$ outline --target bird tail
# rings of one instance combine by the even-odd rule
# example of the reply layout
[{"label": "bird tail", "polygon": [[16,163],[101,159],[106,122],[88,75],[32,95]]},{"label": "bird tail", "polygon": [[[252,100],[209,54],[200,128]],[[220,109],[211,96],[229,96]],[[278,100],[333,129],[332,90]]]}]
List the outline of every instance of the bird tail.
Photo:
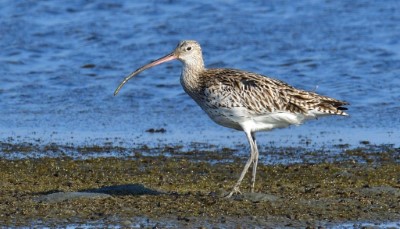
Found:
[{"label": "bird tail", "polygon": [[345,111],[349,109],[345,106],[349,105],[349,103],[345,101],[342,101],[334,99],[327,97],[326,97],[322,99],[316,110],[326,114],[337,115],[348,116],[348,115]]}]

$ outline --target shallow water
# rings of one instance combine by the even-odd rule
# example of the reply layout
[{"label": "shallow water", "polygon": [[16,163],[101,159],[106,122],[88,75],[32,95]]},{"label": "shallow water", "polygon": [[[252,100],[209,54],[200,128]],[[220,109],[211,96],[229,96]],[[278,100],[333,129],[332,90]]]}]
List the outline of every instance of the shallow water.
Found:
[{"label": "shallow water", "polygon": [[[355,147],[362,141],[369,141],[374,144],[394,144],[399,146],[400,106],[400,2],[395,0],[381,1],[273,1],[262,3],[257,1],[243,2],[236,0],[206,1],[192,1],[182,4],[171,1],[21,1],[3,0],[0,4],[0,141],[93,144],[111,142],[116,145],[152,145],[175,144],[190,145],[192,141],[229,147],[242,143],[247,144],[243,134],[214,124],[206,115],[184,92],[178,82],[182,64],[178,62],[165,64],[144,72],[125,86],[116,98],[112,93],[124,77],[138,67],[171,51],[181,39],[197,39],[202,45],[206,66],[211,67],[229,67],[247,70],[275,77],[305,90],[315,90],[319,93],[351,102],[349,117],[331,117],[313,121],[301,126],[259,134],[259,144],[266,146],[306,146],[311,142],[312,147],[327,146],[344,143]],[[145,131],[151,128],[164,128],[167,132],[151,134]]]},{"label": "shallow water", "polygon": [[[64,225],[65,228],[69,228],[71,229],[79,227],[80,228],[86,228],[101,227],[105,225],[110,226],[114,228],[123,228],[128,226],[131,228],[156,227],[160,227],[161,226],[167,228],[182,227],[182,223],[177,220],[175,222],[171,220],[167,220],[163,219],[162,222],[153,221],[147,218],[141,218],[137,217],[132,222],[128,220],[121,223],[109,224],[102,222],[96,222],[81,224],[70,224]],[[318,226],[324,227],[328,227],[334,229],[342,229],[365,228],[400,228],[400,224],[396,222],[375,223],[363,222],[351,222],[347,223],[335,224],[322,223]],[[221,223],[217,227],[224,228],[228,228],[227,224]],[[203,222],[202,225],[206,225],[210,227],[217,226],[214,224],[210,224]],[[280,226],[280,227],[284,227],[283,222]]]}]

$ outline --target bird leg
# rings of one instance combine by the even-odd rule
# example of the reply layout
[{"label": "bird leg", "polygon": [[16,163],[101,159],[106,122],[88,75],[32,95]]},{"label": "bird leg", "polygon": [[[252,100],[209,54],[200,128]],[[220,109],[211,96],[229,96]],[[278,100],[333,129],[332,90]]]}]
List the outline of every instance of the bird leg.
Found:
[{"label": "bird leg", "polygon": [[[251,132],[245,132],[250,144],[251,152],[251,153],[250,157],[246,163],[242,172],[238,180],[234,186],[231,192],[226,196],[224,197],[229,198],[235,193],[240,193],[239,187],[241,183],[251,164],[258,160],[258,157],[256,160],[256,150],[258,150],[254,147],[255,145],[255,141],[254,143],[253,137]],[[253,171],[253,175],[255,176],[254,172],[254,168]],[[254,176],[254,180],[255,182],[255,178]]]},{"label": "bird leg", "polygon": [[253,158],[253,162],[252,179],[251,181],[252,183],[251,187],[251,191],[253,194],[254,190],[256,175],[256,173],[258,162],[259,153],[256,141],[255,134],[256,133],[252,133],[251,136],[253,140],[254,146],[253,145],[255,153]]}]

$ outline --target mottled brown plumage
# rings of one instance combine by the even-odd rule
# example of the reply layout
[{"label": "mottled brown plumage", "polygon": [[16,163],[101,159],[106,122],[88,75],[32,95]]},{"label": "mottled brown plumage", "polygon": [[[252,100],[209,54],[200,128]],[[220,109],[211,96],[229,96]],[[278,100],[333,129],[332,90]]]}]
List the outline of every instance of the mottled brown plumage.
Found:
[{"label": "mottled brown plumage", "polygon": [[215,104],[216,107],[222,106],[227,108],[232,107],[244,107],[260,115],[269,112],[283,111],[293,113],[298,113],[305,114],[309,111],[315,109],[328,114],[346,115],[342,107],[348,103],[310,92],[297,89],[287,84],[282,81],[266,77],[261,75],[234,69],[209,69],[201,74],[199,78],[198,93],[202,93],[203,98],[207,98],[206,91],[210,94],[216,94],[224,96],[228,99],[226,104]]},{"label": "mottled brown plumage", "polygon": [[196,41],[181,41],[173,52],[138,69],[125,78],[114,93],[116,95],[127,81],[144,70],[162,63],[176,59],[180,60],[184,64],[180,81],[184,89],[210,117],[216,123],[226,127],[244,131],[250,144],[251,154],[237,182],[227,197],[239,191],[240,184],[251,164],[253,164],[251,192],[254,191],[256,172],[259,154],[255,138],[255,132],[271,130],[275,128],[283,128],[293,124],[298,125],[309,119],[327,115],[348,115],[343,111],[348,103],[315,93],[297,89],[279,80],[253,73],[234,69],[205,69],[203,61],[201,47]]}]

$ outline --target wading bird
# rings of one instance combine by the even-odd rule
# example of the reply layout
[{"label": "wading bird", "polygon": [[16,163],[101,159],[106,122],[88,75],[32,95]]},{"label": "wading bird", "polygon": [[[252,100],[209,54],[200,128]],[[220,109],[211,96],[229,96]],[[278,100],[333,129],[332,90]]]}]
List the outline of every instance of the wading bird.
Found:
[{"label": "wading bird", "polygon": [[240,70],[223,68],[207,69],[204,65],[201,48],[198,42],[191,40],[186,40],[180,42],[173,52],[148,64],[141,67],[126,77],[114,92],[116,96],[124,84],[142,71],[165,62],[177,59],[183,63],[183,68],[180,81],[185,91],[208,115],[217,124],[245,132],[250,145],[250,157],[246,163],[236,183],[226,197],[230,197],[235,193],[240,193],[239,187],[250,166],[253,165],[252,169],[251,192],[254,192],[255,180],[259,154],[256,142],[255,133],[259,131],[268,131],[273,129],[302,124],[306,120],[328,115],[348,115],[344,112],[347,102],[338,100],[315,93],[297,89],[282,81],[257,74]]}]

